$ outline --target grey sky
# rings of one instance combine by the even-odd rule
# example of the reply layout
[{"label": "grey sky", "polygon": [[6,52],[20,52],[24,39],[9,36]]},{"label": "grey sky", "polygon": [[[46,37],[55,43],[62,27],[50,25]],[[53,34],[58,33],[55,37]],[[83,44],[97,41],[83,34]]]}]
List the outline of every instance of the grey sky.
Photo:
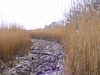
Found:
[{"label": "grey sky", "polygon": [[72,0],[0,0],[0,22],[2,21],[8,23],[13,22],[13,23],[15,22],[22,25],[27,29],[32,29],[44,27],[46,25],[51,23],[52,22],[61,20],[64,17],[63,14],[65,10],[65,7],[68,12],[70,7],[71,1]]}]

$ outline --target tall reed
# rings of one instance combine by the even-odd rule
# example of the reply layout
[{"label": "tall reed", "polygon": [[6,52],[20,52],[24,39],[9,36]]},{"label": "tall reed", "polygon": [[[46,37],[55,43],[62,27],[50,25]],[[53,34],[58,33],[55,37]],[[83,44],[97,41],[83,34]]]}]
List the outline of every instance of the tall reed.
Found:
[{"label": "tall reed", "polygon": [[0,28],[0,59],[4,60],[5,61],[6,61],[13,58],[13,56],[14,58],[16,54],[22,54],[25,50],[25,49],[29,47],[30,43],[30,36],[29,35],[25,30],[15,26],[8,29],[9,28]]},{"label": "tall reed", "polygon": [[63,42],[65,49],[65,67],[66,69],[69,73],[69,75],[100,75],[100,57],[99,59],[100,55],[100,23],[99,18],[100,20],[100,15],[95,13],[95,11],[91,12],[90,10],[87,11],[83,10],[81,14],[79,16],[80,19],[77,20],[79,20],[78,23],[78,29],[76,29],[76,22],[75,18],[73,19],[74,16],[71,18],[70,23],[66,28],[66,35],[65,37],[67,38],[64,38],[64,42]]}]

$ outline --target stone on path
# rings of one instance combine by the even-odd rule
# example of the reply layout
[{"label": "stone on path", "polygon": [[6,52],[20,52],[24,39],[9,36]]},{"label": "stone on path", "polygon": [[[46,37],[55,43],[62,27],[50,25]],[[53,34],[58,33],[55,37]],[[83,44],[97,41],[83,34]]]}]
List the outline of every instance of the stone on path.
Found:
[{"label": "stone on path", "polygon": [[5,69],[2,71],[5,71],[1,74],[0,72],[0,75],[64,75],[63,68],[63,62],[64,50],[63,48],[58,42],[54,41],[41,40],[37,39],[32,39],[32,43],[33,42],[31,47],[29,53],[24,55],[23,57],[16,57],[16,62],[12,68]]}]

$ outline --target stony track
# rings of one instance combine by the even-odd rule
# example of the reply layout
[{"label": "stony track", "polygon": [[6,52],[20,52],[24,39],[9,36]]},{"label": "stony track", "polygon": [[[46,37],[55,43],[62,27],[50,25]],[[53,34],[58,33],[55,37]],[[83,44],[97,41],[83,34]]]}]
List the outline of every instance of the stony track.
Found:
[{"label": "stony track", "polygon": [[21,57],[16,57],[16,62],[15,62],[13,67],[11,68],[7,67],[1,71],[3,72],[1,73],[0,74],[3,75],[64,75],[63,68],[63,62],[64,50],[62,46],[56,41],[45,40],[37,39],[32,39],[32,45],[30,49],[28,50],[30,50],[29,53],[28,53]]}]

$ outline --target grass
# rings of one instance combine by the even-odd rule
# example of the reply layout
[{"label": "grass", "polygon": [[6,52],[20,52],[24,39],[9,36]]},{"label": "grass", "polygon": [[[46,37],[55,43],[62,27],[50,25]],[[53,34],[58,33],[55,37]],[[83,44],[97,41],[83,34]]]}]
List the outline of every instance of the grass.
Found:
[{"label": "grass", "polygon": [[9,28],[0,28],[0,59],[2,59],[4,61],[9,61],[7,60],[14,58],[17,54],[21,55],[20,54],[24,53],[25,49],[29,47],[30,41],[30,36],[29,35],[25,30],[15,26],[8,29]]},{"label": "grass", "polygon": [[79,15],[78,24],[79,25],[77,29],[76,30],[75,24],[76,26],[76,21],[77,21],[75,17],[77,16],[73,15],[70,18],[70,23],[64,27],[65,26],[61,26],[44,29],[30,30],[29,29],[28,34],[23,30],[15,28],[7,29],[0,29],[0,58],[4,60],[8,59],[11,55],[12,56],[18,52],[20,52],[24,50],[28,45],[29,40],[29,36],[27,35],[31,35],[31,37],[35,38],[55,40],[59,40],[64,47],[65,55],[64,62],[65,72],[68,72],[69,74],[70,75],[100,75],[100,20],[100,15],[95,13],[96,12],[92,12],[89,10],[87,11],[83,10],[83,12]]},{"label": "grass", "polygon": [[99,18],[100,20],[100,15],[93,12],[91,14],[91,11],[86,11],[84,10],[79,17],[78,22],[79,22],[78,25],[79,25],[77,30],[75,26],[76,25],[76,21],[75,16],[72,15],[70,22],[66,27],[57,27],[51,28],[40,30],[35,30],[31,31],[31,35],[34,37],[42,38],[47,39],[47,38],[49,39],[53,39],[51,38],[55,39],[60,40],[60,41],[64,47],[65,53],[65,57],[64,59],[65,63],[64,61],[65,72],[68,72],[69,74],[70,75],[100,75],[100,23]]},{"label": "grass", "polygon": [[60,40],[63,36],[65,31],[65,27],[61,26],[57,26],[57,27],[48,28],[44,29],[38,29],[29,31],[29,34],[32,36],[30,37],[43,39],[52,40]]},{"label": "grass", "polygon": [[99,59],[100,55],[100,20],[99,22],[100,15],[96,15],[96,13],[92,13],[89,11],[85,12],[82,12],[80,16],[79,25],[78,29],[76,29],[74,20],[72,17],[73,21],[71,19],[71,23],[67,26],[69,27],[66,27],[66,38],[64,38],[64,40],[63,44],[65,48],[65,55],[66,53],[65,61],[65,67],[66,69],[69,73],[69,75],[100,75],[100,57]]}]

